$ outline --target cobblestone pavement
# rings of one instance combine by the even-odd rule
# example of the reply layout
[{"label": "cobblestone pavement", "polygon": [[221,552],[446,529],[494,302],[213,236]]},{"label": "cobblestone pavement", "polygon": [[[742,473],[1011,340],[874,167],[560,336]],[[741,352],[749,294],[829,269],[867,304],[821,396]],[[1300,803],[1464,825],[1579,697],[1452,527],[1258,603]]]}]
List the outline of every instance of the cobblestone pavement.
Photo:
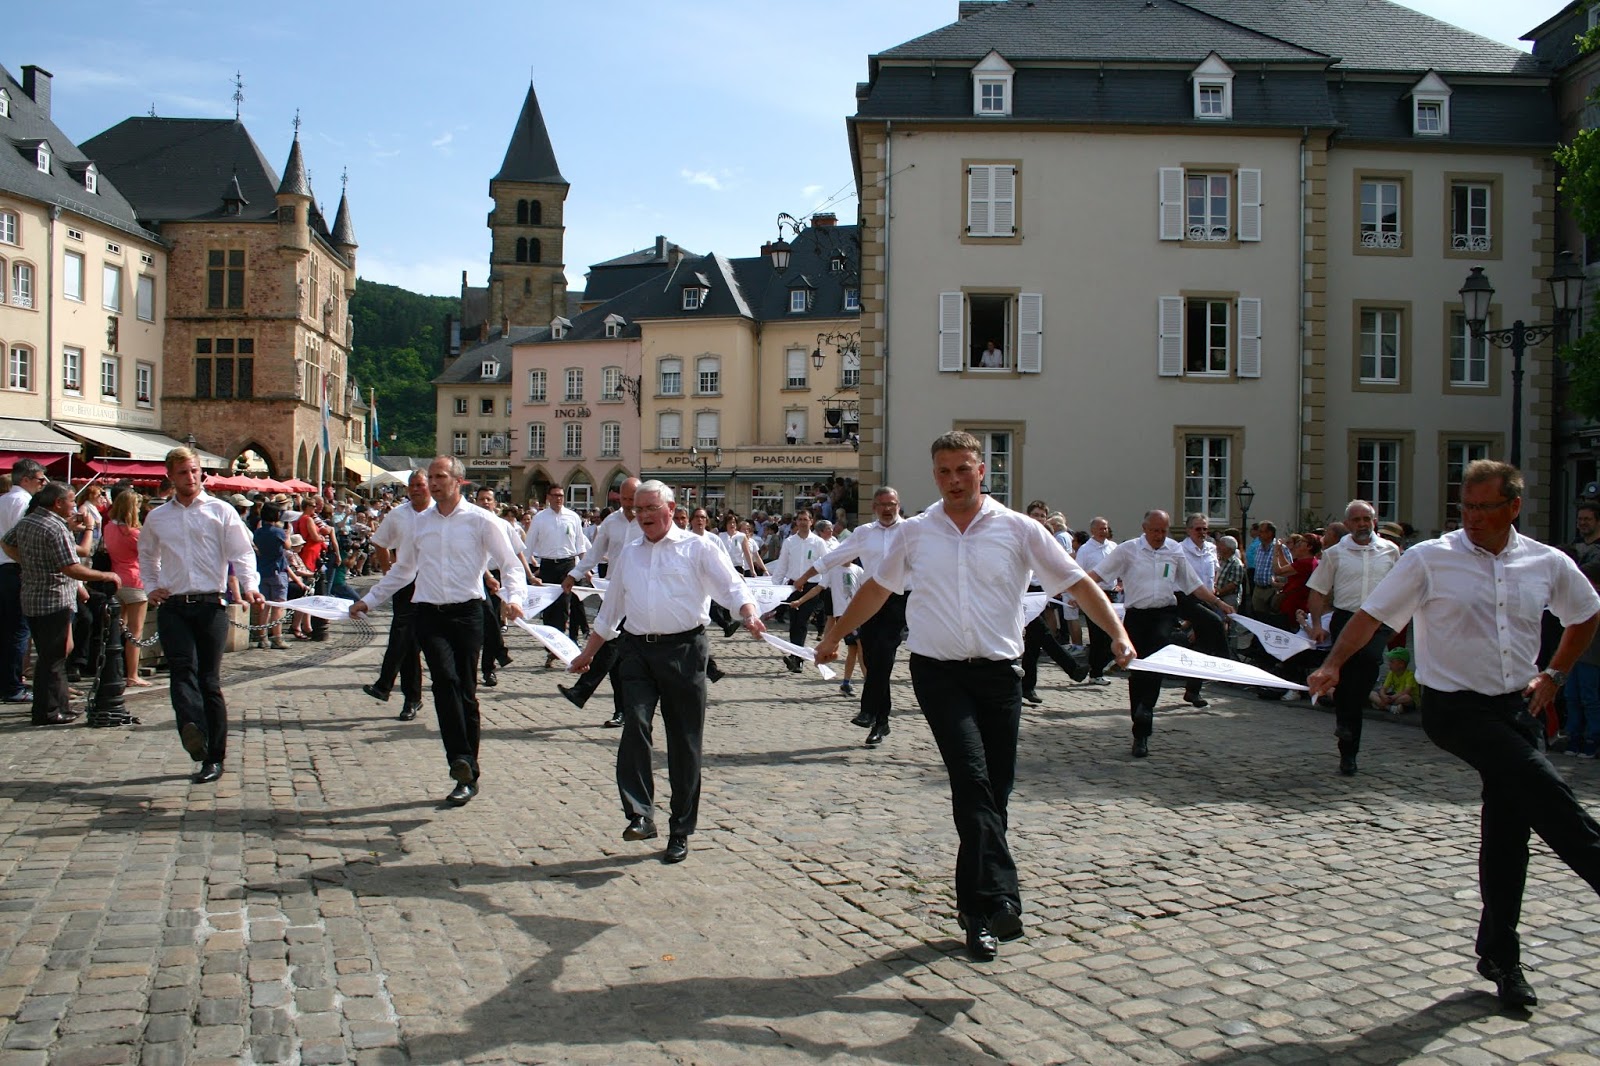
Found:
[{"label": "cobblestone pavement", "polygon": [[[0,1066],[41,1063],[834,1062],[1600,1062],[1600,968],[1590,947],[1600,923],[1595,895],[1537,844],[1523,921],[1530,974],[1543,1002],[1530,1016],[1505,1013],[1473,970],[1476,780],[1405,721],[1369,721],[1359,777],[1339,778],[1328,713],[1219,691],[1204,711],[1181,707],[1170,688],[1147,761],[1129,759],[1124,685],[1077,687],[1048,671],[1044,707],[1027,710],[1011,832],[1022,875],[1028,934],[987,965],[968,961],[954,920],[951,884],[955,843],[942,769],[899,667],[895,687],[900,715],[884,748],[868,751],[835,687],[788,673],[763,644],[716,640],[727,679],[712,689],[701,827],[684,865],[660,865],[660,843],[622,843],[606,692],[581,713],[559,698],[540,653],[519,633],[499,688],[484,691],[483,794],[463,810],[440,804],[450,785],[431,712],[408,724],[358,690],[374,673],[380,646],[354,648],[332,663],[297,669],[302,651],[229,655],[235,734],[224,779],[194,787],[161,692],[137,701],[144,724],[126,729],[30,729],[24,707],[0,713]],[[1559,758],[1582,797],[1600,802],[1600,764]]]}]

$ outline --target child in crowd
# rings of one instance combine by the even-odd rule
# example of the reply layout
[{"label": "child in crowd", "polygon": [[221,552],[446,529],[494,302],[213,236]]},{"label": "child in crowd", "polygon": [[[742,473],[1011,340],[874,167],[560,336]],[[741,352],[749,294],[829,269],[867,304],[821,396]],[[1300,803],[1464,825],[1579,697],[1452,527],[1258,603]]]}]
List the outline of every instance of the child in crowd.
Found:
[{"label": "child in crowd", "polygon": [[[807,593],[789,606],[801,604],[821,594],[824,590],[824,581],[831,596],[831,611],[834,618],[842,616],[848,607],[851,598],[864,579],[864,571],[856,564],[852,563],[831,569],[810,586]],[[840,691],[846,697],[854,696],[851,680],[861,655],[856,631],[852,632],[844,638],[848,649]],[[862,667],[864,677],[865,671],[863,662]]]},{"label": "child in crowd", "polygon": [[1388,670],[1380,684],[1370,695],[1370,702],[1374,708],[1398,714],[1417,709],[1420,703],[1421,691],[1410,662],[1410,651],[1402,647],[1389,650],[1386,656]]}]

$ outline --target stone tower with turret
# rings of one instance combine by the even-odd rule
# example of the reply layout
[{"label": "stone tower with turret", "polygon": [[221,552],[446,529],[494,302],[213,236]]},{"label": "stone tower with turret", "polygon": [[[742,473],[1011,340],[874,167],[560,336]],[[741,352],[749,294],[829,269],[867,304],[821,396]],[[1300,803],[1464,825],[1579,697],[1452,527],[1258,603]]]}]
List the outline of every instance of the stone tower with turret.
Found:
[{"label": "stone tower with turret", "polygon": [[570,184],[561,176],[534,88],[531,83],[499,172],[491,179],[489,191],[494,204],[487,219],[492,236],[488,291],[488,325],[492,331],[506,324],[531,326],[548,324],[555,316],[566,313],[566,281],[564,262],[564,204]]}]

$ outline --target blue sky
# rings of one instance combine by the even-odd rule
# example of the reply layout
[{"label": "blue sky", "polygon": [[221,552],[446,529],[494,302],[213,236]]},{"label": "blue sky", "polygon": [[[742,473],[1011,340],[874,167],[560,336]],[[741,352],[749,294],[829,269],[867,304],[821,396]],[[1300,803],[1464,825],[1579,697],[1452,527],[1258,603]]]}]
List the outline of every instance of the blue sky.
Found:
[{"label": "blue sky", "polygon": [[[531,76],[568,182],[566,266],[575,289],[588,265],[652,244],[658,233],[695,251],[750,256],[773,234],[780,210],[801,216],[824,205],[852,223],[856,210],[845,122],[870,55],[955,20],[956,0],[818,0],[786,6],[759,0],[702,0],[690,5],[623,0],[424,3],[405,0],[236,6],[223,0],[20,3],[7,13],[4,63],[15,77],[30,62],[54,73],[54,118],[68,136],[80,141],[152,106],[164,117],[232,117],[233,74],[244,76],[243,121],[277,169],[287,156],[296,108],[315,190],[331,217],[346,168],[362,276],[426,293],[455,295],[464,269],[474,285],[486,282],[488,179],[497,171]],[[1410,6],[1508,44],[1562,7],[1556,0],[1412,0]]]}]

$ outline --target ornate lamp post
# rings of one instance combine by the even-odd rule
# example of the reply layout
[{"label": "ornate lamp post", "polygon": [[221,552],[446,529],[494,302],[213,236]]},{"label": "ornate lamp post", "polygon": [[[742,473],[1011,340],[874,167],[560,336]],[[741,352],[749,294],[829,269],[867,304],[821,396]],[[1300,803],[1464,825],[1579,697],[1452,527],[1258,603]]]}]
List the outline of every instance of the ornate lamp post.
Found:
[{"label": "ornate lamp post", "polygon": [[[1235,494],[1241,511],[1241,528],[1244,535],[1248,538],[1249,534],[1249,512],[1256,493],[1247,480],[1242,480]],[[1244,588],[1245,593],[1243,602],[1247,608],[1250,602],[1249,595],[1253,577],[1250,567],[1244,566],[1245,577]],[[1241,552],[1249,547],[1247,542]],[[1241,564],[1245,561],[1241,554]]]},{"label": "ornate lamp post", "polygon": [[701,497],[699,501],[700,506],[705,506],[708,491],[709,469],[721,467],[723,460],[723,453],[721,447],[716,447],[713,451],[704,452],[697,446],[692,446],[689,452],[690,457],[700,468],[702,475]]}]

